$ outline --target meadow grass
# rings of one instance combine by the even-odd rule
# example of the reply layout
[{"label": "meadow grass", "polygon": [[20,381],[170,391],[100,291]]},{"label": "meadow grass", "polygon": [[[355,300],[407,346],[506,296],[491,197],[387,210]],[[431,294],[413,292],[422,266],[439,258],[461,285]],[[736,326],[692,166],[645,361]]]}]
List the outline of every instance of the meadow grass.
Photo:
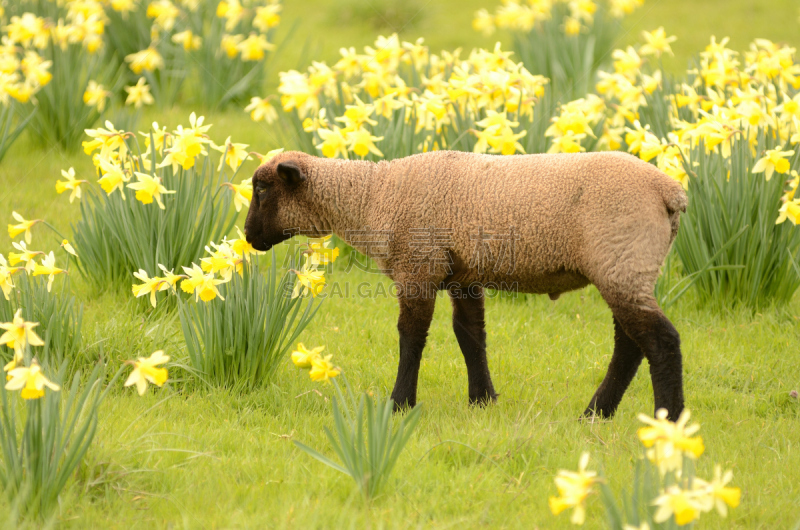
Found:
[{"label": "meadow grass", "polygon": [[[617,491],[629,484],[638,452],[636,412],[652,412],[652,391],[645,363],[612,421],[590,425],[576,420],[604,375],[613,344],[610,312],[594,288],[587,288],[552,302],[545,297],[493,298],[487,304],[489,358],[500,397],[497,404],[484,409],[467,406],[465,367],[451,330],[449,301],[439,300],[422,364],[419,395],[423,417],[384,492],[367,508],[352,481],[306,456],[290,442],[295,439],[331,455],[321,427],[331,423],[332,387],[313,384],[305,372],[284,362],[272,387],[246,394],[170,385],[141,399],[133,392],[114,391],[103,405],[99,430],[86,464],[64,500],[59,518],[66,527],[153,525],[157,527],[391,528],[568,527],[567,517],[553,518],[545,501],[554,491],[551,478],[558,468],[575,468],[579,454],[587,449]],[[684,341],[687,404],[700,424],[708,452],[699,464],[700,475],[711,475],[713,462],[730,468],[744,493],[742,506],[723,522],[711,515],[703,521],[706,528],[787,528],[795,522],[800,489],[794,472],[800,465],[796,442],[800,405],[787,394],[800,386],[795,358],[798,300],[787,310],[755,314],[712,315],[687,298],[669,312]],[[307,345],[325,345],[354,388],[387,395],[393,384],[397,361],[396,308],[391,298],[329,298],[302,338]],[[95,337],[111,337],[106,349],[114,360],[147,353],[160,343],[178,362],[186,360],[169,322],[156,331],[141,310],[122,299],[107,294],[99,300],[108,313],[95,319]],[[368,273],[335,271],[330,281],[369,284],[373,293],[389,281]],[[590,503],[588,528],[603,528],[603,509],[598,499]]]},{"label": "meadow grass", "polygon": [[[271,387],[245,394],[182,384],[183,371],[172,368],[173,383],[140,399],[132,389],[112,391],[102,406],[99,429],[86,461],[63,497],[56,521],[62,527],[311,528],[569,528],[568,515],[551,516],[546,496],[556,494],[552,479],[558,468],[575,469],[581,451],[592,452],[592,466],[604,470],[614,491],[629,486],[640,449],[636,438],[637,412],[652,413],[653,399],[647,364],[643,364],[613,421],[591,424],[576,421],[606,372],[613,346],[612,315],[593,286],[551,302],[546,296],[495,297],[487,301],[489,360],[500,399],[485,409],[467,406],[465,366],[450,326],[451,308],[446,298],[439,300],[422,364],[418,399],[423,408],[421,420],[384,491],[367,507],[351,480],[311,459],[290,443],[295,439],[331,456],[322,428],[331,424],[332,387],[314,384],[286,359]],[[724,521],[712,515],[703,518],[703,528],[792,528],[800,519],[800,450],[800,402],[788,393],[800,389],[798,342],[800,295],[782,310],[712,312],[699,306],[692,292],[667,311],[683,339],[686,397],[707,447],[698,474],[710,477],[714,462],[734,470],[734,484],[743,490],[742,505]],[[383,277],[337,266],[328,281],[350,284],[350,297],[329,297],[301,339],[308,346],[325,345],[354,388],[384,395],[392,391],[397,363],[396,303],[388,296],[355,296],[360,283],[388,292],[389,281]],[[758,35],[799,44],[794,2],[650,1],[630,19],[625,39],[636,40],[640,30],[663,26],[681,39],[674,46],[676,71],[713,35],[733,35],[733,47],[740,49]],[[127,292],[95,293],[73,272],[72,287],[85,308],[82,355],[87,363],[99,357],[118,363],[162,348],[178,363],[188,364],[175,312],[153,314]],[[61,169],[74,166],[79,175],[92,175],[90,157],[37,147],[26,132],[0,166],[0,211],[6,219],[14,209],[28,218],[44,218],[69,235],[80,210],[53,190]],[[369,16],[340,21],[333,1],[286,2],[284,32],[294,19],[300,20],[292,42],[275,69],[300,68],[312,58],[335,59],[339,46],[362,46],[399,27],[377,28]],[[488,3],[476,0],[419,2],[421,15],[400,32],[405,39],[423,35],[432,49],[491,45],[498,37],[485,38],[467,29],[474,10]],[[292,144],[291,134],[276,126],[252,123],[244,112],[230,110],[225,113],[205,112],[212,137],[220,143],[229,134],[260,152]],[[171,128],[186,121],[192,106],[143,115],[138,130],[154,119]],[[61,240],[41,225],[34,228],[34,249],[55,249]],[[604,528],[604,515],[599,498],[589,502],[587,528]],[[11,507],[0,498],[0,525]],[[0,237],[3,254],[11,248],[5,231]]]}]

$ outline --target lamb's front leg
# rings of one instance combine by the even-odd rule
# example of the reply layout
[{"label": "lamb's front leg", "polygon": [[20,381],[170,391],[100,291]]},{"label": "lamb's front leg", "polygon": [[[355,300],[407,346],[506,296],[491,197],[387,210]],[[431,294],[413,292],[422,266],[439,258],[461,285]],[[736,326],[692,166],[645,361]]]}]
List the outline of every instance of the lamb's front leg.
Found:
[{"label": "lamb's front leg", "polygon": [[468,376],[468,390],[469,400],[471,404],[485,405],[491,401],[496,401],[497,396],[491,380],[486,353],[486,337],[484,315],[484,295],[482,287],[471,286],[466,289],[450,289],[450,295],[453,307],[453,329],[465,360]]},{"label": "lamb's front leg", "polygon": [[399,297],[399,315],[398,324],[400,351],[400,356],[397,377],[392,396],[395,411],[408,407],[413,407],[416,403],[417,384],[422,352],[424,348],[435,305],[435,293],[425,297],[407,298]]}]

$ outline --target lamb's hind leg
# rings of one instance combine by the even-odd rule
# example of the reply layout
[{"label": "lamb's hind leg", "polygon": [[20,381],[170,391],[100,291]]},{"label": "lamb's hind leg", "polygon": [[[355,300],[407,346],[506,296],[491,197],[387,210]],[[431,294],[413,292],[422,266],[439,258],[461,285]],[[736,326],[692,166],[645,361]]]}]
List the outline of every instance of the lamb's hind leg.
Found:
[{"label": "lamb's hind leg", "polygon": [[606,376],[597,390],[583,415],[589,417],[595,414],[604,418],[612,418],[625,392],[640,366],[644,354],[637,344],[625,333],[618,319],[614,316],[615,343],[613,355]]},{"label": "lamb's hind leg", "polygon": [[399,314],[398,325],[400,348],[400,357],[396,382],[392,394],[395,411],[416,405],[416,398],[418,378],[422,353],[425,345],[435,306],[435,293],[431,296],[411,298],[400,297],[399,302]]},{"label": "lamb's hind leg", "polygon": [[622,329],[639,347],[649,363],[654,394],[655,410],[667,408],[669,420],[676,421],[684,407],[684,401],[682,375],[682,359],[679,334],[652,297],[637,302],[620,300],[604,296],[609,303],[615,318],[619,322]]},{"label": "lamb's hind leg", "polygon": [[470,403],[483,405],[496,399],[497,395],[493,387],[486,357],[486,337],[484,315],[484,296],[482,288],[474,286],[468,289],[451,289],[449,293],[453,307],[453,329],[465,360],[468,376],[468,393]]}]

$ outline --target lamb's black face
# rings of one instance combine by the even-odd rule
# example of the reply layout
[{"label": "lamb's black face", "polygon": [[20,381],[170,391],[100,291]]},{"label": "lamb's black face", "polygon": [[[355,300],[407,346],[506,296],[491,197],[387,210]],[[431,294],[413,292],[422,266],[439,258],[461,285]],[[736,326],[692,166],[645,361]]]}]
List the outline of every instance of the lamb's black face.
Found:
[{"label": "lamb's black face", "polygon": [[245,225],[246,240],[257,250],[265,251],[293,236],[292,230],[298,228],[291,223],[296,224],[300,191],[306,176],[295,162],[286,161],[262,166],[257,169],[252,179],[253,194]]}]

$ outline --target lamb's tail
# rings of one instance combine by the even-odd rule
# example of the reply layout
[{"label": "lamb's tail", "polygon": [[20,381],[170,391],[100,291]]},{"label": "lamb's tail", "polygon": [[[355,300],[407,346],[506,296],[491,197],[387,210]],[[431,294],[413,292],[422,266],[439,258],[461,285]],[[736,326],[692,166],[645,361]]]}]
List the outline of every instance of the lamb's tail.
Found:
[{"label": "lamb's tail", "polygon": [[686,211],[688,200],[687,194],[679,182],[667,177],[669,181],[659,180],[659,191],[666,207],[671,227],[670,245],[677,235],[680,223],[680,214]]}]

